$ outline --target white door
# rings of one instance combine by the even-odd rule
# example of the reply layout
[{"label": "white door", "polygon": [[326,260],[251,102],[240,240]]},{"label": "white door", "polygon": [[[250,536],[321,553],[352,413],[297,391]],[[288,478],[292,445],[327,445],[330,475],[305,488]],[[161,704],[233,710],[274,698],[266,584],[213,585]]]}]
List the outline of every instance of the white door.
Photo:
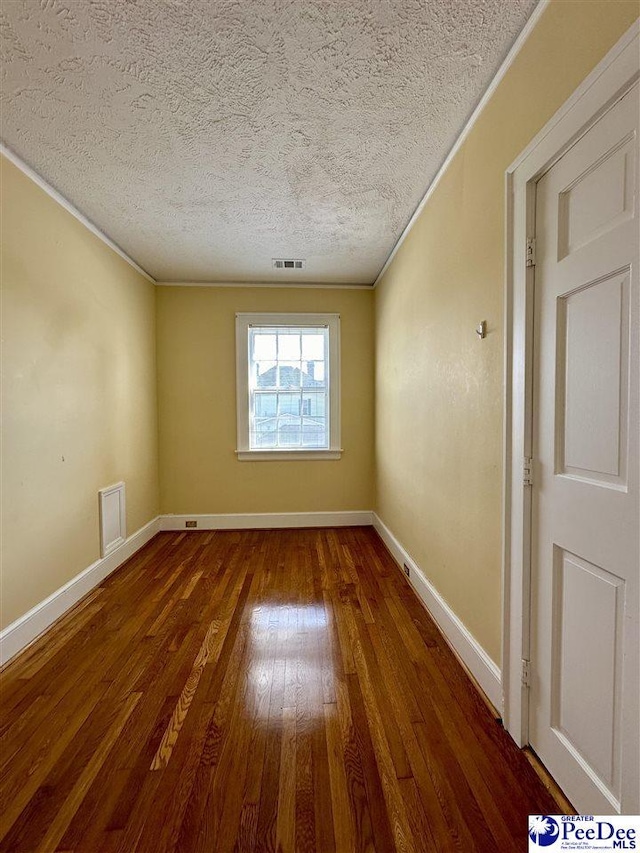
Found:
[{"label": "white door", "polygon": [[538,181],[536,195],[536,239],[533,405],[532,571],[530,743],[577,809],[584,814],[640,813],[639,617],[640,529],[639,474],[639,348],[638,87],[637,83]]}]

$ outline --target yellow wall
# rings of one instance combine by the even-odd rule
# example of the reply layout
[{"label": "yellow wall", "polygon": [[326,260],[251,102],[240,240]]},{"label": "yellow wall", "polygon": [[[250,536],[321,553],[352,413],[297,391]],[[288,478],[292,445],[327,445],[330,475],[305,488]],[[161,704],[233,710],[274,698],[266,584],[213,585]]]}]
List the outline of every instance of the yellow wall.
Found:
[{"label": "yellow wall", "polygon": [[157,412],[155,362],[155,295],[153,286],[9,162],[1,157],[2,201],[2,477],[1,626],[6,626],[99,558],[98,489],[122,479],[127,485],[127,530],[132,534],[158,513],[157,455]]},{"label": "yellow wall", "polygon": [[[130,534],[161,513],[222,513],[359,510],[372,508],[376,492],[378,513],[495,661],[500,657],[500,604],[503,356],[504,170],[639,14],[636,0],[553,0],[446,173],[376,291],[365,291],[332,289],[206,288],[154,287],[9,163],[2,159],[2,357],[3,385],[1,626],[5,626],[91,564],[99,555],[97,489],[123,478],[127,484],[127,525]],[[342,319],[342,460],[311,462],[238,462],[236,458],[234,314],[238,311],[340,312]],[[489,338],[479,342],[473,329],[480,319],[488,320]],[[374,449],[374,366],[376,431]]]},{"label": "yellow wall", "polygon": [[[501,607],[501,510],[503,405],[504,177],[506,168],[639,15],[638,2],[556,0],[549,6],[445,174],[376,290],[376,424],[377,512],[492,658],[500,661]],[[473,329],[482,318],[488,321],[488,337],[480,342]]]},{"label": "yellow wall", "polygon": [[[200,287],[158,287],[157,291],[158,377],[160,432],[161,505],[163,513],[226,513],[370,510],[373,504],[373,293],[358,290]],[[343,457],[338,461],[237,461],[236,454],[235,312],[336,312],[341,314],[341,400]]]}]

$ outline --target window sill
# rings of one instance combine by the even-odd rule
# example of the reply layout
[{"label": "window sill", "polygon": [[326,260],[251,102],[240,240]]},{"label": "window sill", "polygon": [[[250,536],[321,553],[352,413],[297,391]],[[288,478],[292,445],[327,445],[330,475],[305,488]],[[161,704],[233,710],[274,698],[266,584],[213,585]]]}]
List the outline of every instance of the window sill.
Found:
[{"label": "window sill", "polygon": [[336,460],[340,459],[343,451],[342,449],[328,449],[314,450],[310,449],[298,450],[282,450],[237,450],[236,454],[239,461],[291,461],[300,460],[304,461],[313,460]]}]

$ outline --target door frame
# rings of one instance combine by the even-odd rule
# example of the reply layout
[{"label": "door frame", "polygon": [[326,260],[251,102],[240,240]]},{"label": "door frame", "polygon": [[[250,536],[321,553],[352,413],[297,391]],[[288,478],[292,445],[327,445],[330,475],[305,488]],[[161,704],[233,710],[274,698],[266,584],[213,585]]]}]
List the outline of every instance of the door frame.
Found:
[{"label": "door frame", "polygon": [[531,485],[525,485],[525,460],[532,455],[533,303],[535,266],[526,266],[528,239],[535,237],[535,215],[536,183],[599,118],[628,92],[640,77],[640,20],[637,20],[505,172],[506,209],[506,253],[504,314],[505,356],[503,522],[503,601],[502,662],[503,720],[506,729],[520,747],[529,743],[529,710],[528,667],[530,643],[531,574]]}]

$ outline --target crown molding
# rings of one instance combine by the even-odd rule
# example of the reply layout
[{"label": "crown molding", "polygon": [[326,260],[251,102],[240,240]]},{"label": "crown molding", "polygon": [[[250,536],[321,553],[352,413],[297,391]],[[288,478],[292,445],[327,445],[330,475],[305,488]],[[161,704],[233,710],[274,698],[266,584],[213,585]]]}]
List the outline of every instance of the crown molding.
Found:
[{"label": "crown molding", "polygon": [[350,283],[254,282],[157,281],[148,273],[91,221],[7,146],[0,142],[0,154],[3,155],[79,221],[149,281],[159,286],[172,287],[203,287],[312,289],[316,288],[337,289],[373,290],[385,274],[395,256],[417,221],[431,196],[484,109],[529,37],[551,0],[540,0],[455,142],[387,258],[375,280],[370,283]]},{"label": "crown molding", "polygon": [[398,239],[373,283],[374,289],[383,277],[401,246],[410,233],[440,181],[477,121],[482,112],[523,47],[551,0],[539,0],[538,4],[520,33],[476,107],[457,138],[449,153],[431,182],[416,209]]},{"label": "crown molding", "polygon": [[156,283],[155,279],[132,259],[125,251],[112,240],[81,212],[66,198],[53,187],[40,175],[28,165],[13,151],[0,141],[0,153],[83,225],[145,278],[152,283]]},{"label": "crown molding", "polygon": [[188,281],[156,281],[156,286],[167,287],[189,287],[212,288],[268,288],[291,289],[330,289],[371,291],[373,288],[371,283],[353,284],[301,282],[260,282]]}]

